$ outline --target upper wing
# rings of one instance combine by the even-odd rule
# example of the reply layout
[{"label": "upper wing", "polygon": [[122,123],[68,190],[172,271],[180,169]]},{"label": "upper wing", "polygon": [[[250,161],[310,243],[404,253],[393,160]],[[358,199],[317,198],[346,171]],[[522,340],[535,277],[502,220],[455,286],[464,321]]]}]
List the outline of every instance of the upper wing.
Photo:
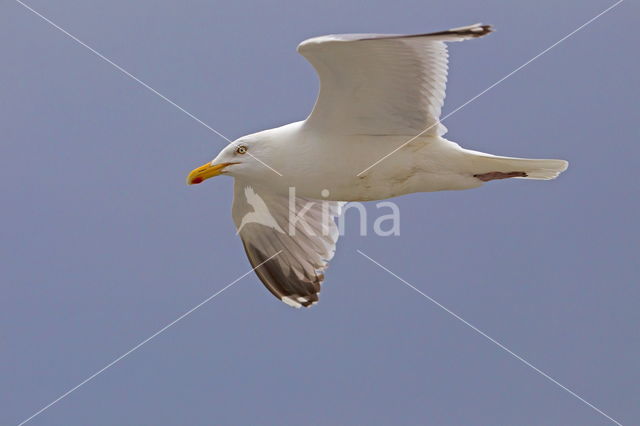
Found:
[{"label": "upper wing", "polygon": [[446,128],[438,122],[445,95],[448,65],[447,41],[460,41],[485,35],[493,30],[487,25],[477,24],[436,33],[413,35],[348,34],[317,37],[306,40],[298,46],[298,50],[315,68],[320,80],[320,90],[314,109],[306,121],[306,125],[346,132],[351,134],[400,135],[414,136],[431,127],[425,134],[445,134]]},{"label": "upper wing", "polygon": [[313,200],[293,196],[291,201],[287,195],[281,195],[251,187],[236,177],[234,187],[234,198],[232,215],[250,262],[254,268],[275,254],[273,258],[256,269],[255,272],[270,292],[287,304],[294,307],[309,306],[317,302],[321,284],[324,279],[324,271],[328,266],[328,262],[333,256],[338,235],[338,229],[333,219],[339,215],[342,203],[322,200]]}]

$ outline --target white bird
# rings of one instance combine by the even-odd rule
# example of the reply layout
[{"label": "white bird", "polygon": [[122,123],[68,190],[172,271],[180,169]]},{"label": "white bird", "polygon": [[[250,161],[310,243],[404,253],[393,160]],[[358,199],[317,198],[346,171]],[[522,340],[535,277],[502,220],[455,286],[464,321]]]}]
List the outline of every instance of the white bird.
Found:
[{"label": "white bird", "polygon": [[[258,276],[270,292],[287,304],[294,307],[309,306],[316,303],[327,265],[334,253],[339,233],[333,219],[339,215],[342,202],[384,199],[410,193],[476,188],[488,181],[507,178],[553,179],[568,167],[564,160],[509,158],[465,149],[443,137],[446,131],[439,119],[445,95],[448,56],[446,43],[484,36],[492,31],[491,26],[477,24],[441,32],[413,35],[351,34],[322,36],[306,40],[298,46],[298,51],[313,65],[320,79],[320,91],[312,113],[303,121],[241,137],[226,147],[209,163],[192,171],[187,178],[190,185],[218,175],[230,175],[236,179],[232,215],[248,257]],[[245,219],[255,210],[256,201],[247,199],[246,187],[252,187],[266,208],[260,211],[272,217],[262,220]]]}]

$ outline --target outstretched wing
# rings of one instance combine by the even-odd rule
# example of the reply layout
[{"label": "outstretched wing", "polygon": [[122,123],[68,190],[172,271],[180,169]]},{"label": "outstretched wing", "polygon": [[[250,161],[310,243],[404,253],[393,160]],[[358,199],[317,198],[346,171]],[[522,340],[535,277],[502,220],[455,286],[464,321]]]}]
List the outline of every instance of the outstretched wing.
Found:
[{"label": "outstretched wing", "polygon": [[[293,197],[291,201],[286,194],[281,195],[255,187],[251,193],[251,205],[247,200],[247,184],[236,177],[234,187],[234,197],[232,215],[250,262],[254,268],[277,253],[279,254],[255,270],[256,274],[272,294],[287,304],[294,307],[309,306],[317,302],[328,261],[333,257],[338,236],[338,229],[334,220],[340,213],[342,203]],[[264,203],[266,210],[257,211],[253,207]]]},{"label": "outstretched wing", "polygon": [[320,79],[320,91],[314,108],[305,125],[339,131],[350,134],[414,136],[428,128],[427,135],[443,135],[447,129],[438,122],[444,100],[448,65],[448,54],[445,42],[460,41],[485,35],[492,31],[491,26],[476,24],[470,26],[429,34],[407,35],[353,34],[323,36],[309,39],[299,45],[298,50],[314,67]]}]

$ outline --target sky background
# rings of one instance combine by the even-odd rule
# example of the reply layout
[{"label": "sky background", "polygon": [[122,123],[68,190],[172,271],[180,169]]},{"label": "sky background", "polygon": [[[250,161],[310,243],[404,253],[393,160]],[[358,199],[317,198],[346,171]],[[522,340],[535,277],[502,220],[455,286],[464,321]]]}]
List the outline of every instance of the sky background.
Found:
[{"label": "sky background", "polygon": [[[606,425],[610,421],[517,360],[360,255],[360,249],[625,425],[640,423],[640,354],[638,264],[639,76],[637,2],[628,0],[445,121],[449,138],[468,148],[502,155],[568,159],[571,167],[557,181],[498,181],[470,191],[415,194],[395,199],[401,210],[400,237],[359,236],[354,210],[329,270],[318,305],[309,310],[293,310],[271,296],[252,274],[31,421],[32,425],[366,425]],[[214,157],[226,142],[15,2],[0,3],[0,193],[2,201],[0,233],[0,425],[17,424],[251,268],[230,218],[232,180],[224,177],[193,188],[184,185],[187,172]],[[421,33],[481,22],[494,25],[497,32],[483,39],[452,45],[446,114],[611,5],[612,1],[325,1],[266,2],[30,0],[31,6],[230,138],[305,118],[313,104],[318,84],[311,66],[294,50],[298,42],[315,35],[351,32]],[[377,217],[375,203],[367,204],[371,217]]]}]

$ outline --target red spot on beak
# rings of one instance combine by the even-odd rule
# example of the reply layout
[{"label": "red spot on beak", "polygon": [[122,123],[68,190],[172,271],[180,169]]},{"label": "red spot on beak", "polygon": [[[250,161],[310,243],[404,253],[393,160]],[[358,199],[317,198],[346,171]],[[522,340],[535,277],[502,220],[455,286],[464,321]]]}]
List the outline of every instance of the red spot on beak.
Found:
[{"label": "red spot on beak", "polygon": [[203,182],[204,179],[201,177],[195,177],[191,182],[191,184],[198,184],[202,182]]}]

